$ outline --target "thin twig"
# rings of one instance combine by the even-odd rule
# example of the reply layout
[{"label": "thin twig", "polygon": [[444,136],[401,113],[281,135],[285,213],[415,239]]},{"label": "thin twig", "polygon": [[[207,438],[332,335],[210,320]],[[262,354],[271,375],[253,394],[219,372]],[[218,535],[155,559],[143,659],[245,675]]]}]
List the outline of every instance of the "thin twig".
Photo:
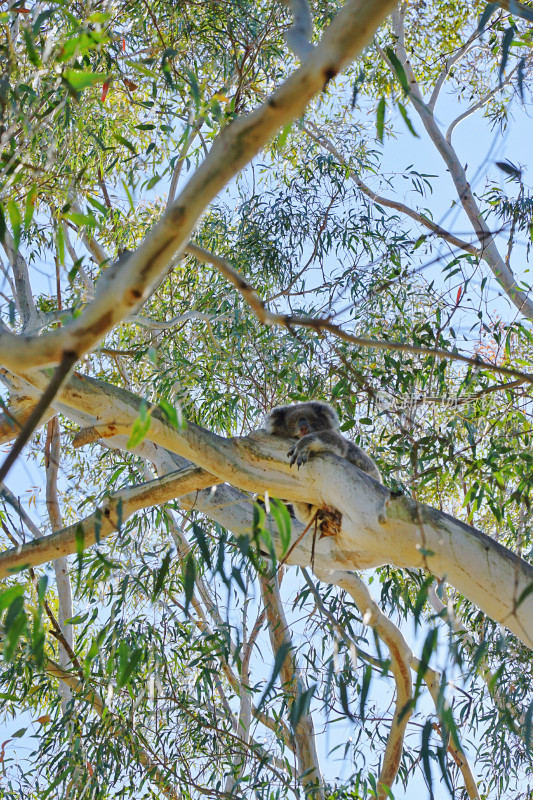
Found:
[{"label": "thin twig", "polygon": [[204,262],[209,262],[236,288],[255,314],[261,323],[271,326],[278,325],[289,330],[295,327],[302,327],[314,330],[318,333],[327,332],[356,346],[411,353],[456,361],[481,369],[512,377],[533,385],[533,374],[522,372],[516,369],[486,362],[476,356],[472,357],[443,349],[414,345],[403,342],[369,339],[348,333],[339,326],[331,322],[329,318],[317,318],[279,314],[271,312],[255,290],[232,266],[228,261],[195,245],[189,244],[186,251]]}]

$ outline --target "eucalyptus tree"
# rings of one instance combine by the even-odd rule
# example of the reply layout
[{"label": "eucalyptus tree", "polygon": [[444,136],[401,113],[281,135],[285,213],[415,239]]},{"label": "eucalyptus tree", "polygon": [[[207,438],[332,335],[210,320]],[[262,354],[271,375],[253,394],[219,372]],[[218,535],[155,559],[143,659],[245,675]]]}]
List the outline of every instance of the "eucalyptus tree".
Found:
[{"label": "eucalyptus tree", "polygon": [[[393,3],[388,0],[224,2],[17,3],[1,13],[0,237],[2,245],[0,356],[3,391],[0,436],[8,446],[2,466],[2,695],[5,722],[24,711],[23,724],[2,747],[2,797],[274,797],[345,798],[401,796],[427,783],[431,797],[530,797],[532,597],[531,536],[531,296],[527,280],[532,204],[524,167],[508,158],[470,174],[461,157],[461,123],[477,114],[480,133],[492,125],[492,137],[527,118],[531,77],[531,7],[524,4]],[[326,400],[338,409],[344,433],[371,452],[384,476],[382,485],[333,454],[314,455],[299,471],[289,466],[286,441],[260,430],[271,407],[310,398]],[[384,166],[395,136],[409,142],[408,152],[435,153],[431,176],[395,147],[393,174]],[[322,531],[319,518],[306,528],[291,514],[291,501],[325,507],[334,523]],[[28,502],[21,502],[28,459],[41,477]],[[13,742],[31,737],[36,744],[22,757]]]}]

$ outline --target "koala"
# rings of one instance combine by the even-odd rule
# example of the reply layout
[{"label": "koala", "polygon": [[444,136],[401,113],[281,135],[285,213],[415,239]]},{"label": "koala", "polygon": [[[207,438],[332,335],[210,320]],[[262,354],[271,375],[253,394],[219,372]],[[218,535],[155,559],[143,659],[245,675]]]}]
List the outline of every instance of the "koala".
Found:
[{"label": "koala", "polygon": [[[340,425],[336,412],[326,403],[317,400],[293,405],[274,408],[265,419],[264,428],[267,433],[297,440],[290,448],[287,454],[292,467],[295,463],[299,467],[307,462],[311,454],[324,452],[335,454],[347,460],[376,480],[381,482],[381,476],[375,463],[366,452],[342,436],[339,431]],[[306,503],[293,503],[294,510],[298,518],[308,525],[318,515],[322,518],[321,527],[322,535],[331,535],[331,525],[323,523],[334,513],[337,517],[334,527],[337,531],[340,523],[339,513],[332,509],[323,510]]]}]

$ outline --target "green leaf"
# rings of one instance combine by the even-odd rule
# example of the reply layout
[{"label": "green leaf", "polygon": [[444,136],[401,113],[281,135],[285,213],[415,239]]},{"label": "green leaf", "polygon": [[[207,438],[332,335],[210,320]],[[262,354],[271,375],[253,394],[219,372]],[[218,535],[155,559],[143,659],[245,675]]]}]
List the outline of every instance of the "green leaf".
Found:
[{"label": "green leaf", "polygon": [[80,522],[76,528],[75,534],[76,550],[78,565],[78,572],[81,572],[82,562],[84,549],[85,535],[83,527]]},{"label": "green leaf", "polygon": [[3,640],[3,652],[5,660],[8,662],[12,660],[20,638],[27,629],[27,618],[24,609],[24,602],[22,597],[15,597],[8,609],[4,622],[5,633]]},{"label": "green leaf", "polygon": [[170,569],[171,559],[171,550],[168,550],[164,557],[162,562],[161,567],[158,571],[155,579],[154,588],[152,595],[152,601],[155,600],[162,589]]},{"label": "green leaf", "polygon": [[365,710],[366,700],[368,696],[372,675],[372,669],[370,665],[367,665],[364,670],[362,684],[361,683],[360,706],[360,715],[362,720],[366,719],[365,718]]},{"label": "green leaf", "polygon": [[48,585],[48,579],[47,575],[42,575],[39,579],[37,584],[38,592],[38,601],[41,606],[43,604]]},{"label": "green leaf", "polygon": [[133,424],[131,433],[127,443],[127,448],[132,450],[140,444],[144,439],[150,428],[151,422],[151,413],[149,413],[147,404],[143,401],[140,406],[139,411],[139,415]]},{"label": "green leaf", "polygon": [[291,539],[291,518],[286,505],[281,501],[275,498],[271,498],[270,503],[270,507],[271,513],[276,525],[280,538],[282,549],[281,556],[285,555],[288,551]]},{"label": "green leaf", "polygon": [[212,565],[210,550],[206,535],[201,527],[197,523],[193,522],[192,525],[192,532],[200,550],[203,560],[210,569]]},{"label": "green leaf", "polygon": [[0,202],[0,242],[5,242],[6,227],[6,223],[5,219],[4,208]]},{"label": "green leaf", "polygon": [[289,719],[292,729],[295,730],[301,718],[309,713],[310,705],[316,688],[316,684],[314,684],[307,689],[298,691],[294,701],[290,704]]},{"label": "green leaf", "polygon": [[201,96],[197,78],[193,71],[186,67],[185,72],[188,77],[191,91],[191,95],[195,104],[196,109],[199,108]]},{"label": "green leaf", "polygon": [[[109,210],[106,206],[93,197],[88,194],[87,198],[87,203],[93,206],[104,215],[108,214]],[[96,221],[91,213],[90,215],[81,215],[84,219],[89,220],[93,220],[96,227]],[[93,224],[89,222],[85,222],[84,224]]]},{"label": "green leaf", "polygon": [[499,82],[501,83],[503,78],[509,55],[510,48],[513,42],[516,33],[516,29],[514,26],[510,26],[505,31],[502,42],[502,56],[499,71]]},{"label": "green leaf", "polygon": [[35,45],[32,37],[30,31],[26,28],[23,29],[23,34],[29,61],[37,68],[41,66],[41,63],[38,51],[35,49]]},{"label": "green leaf", "polygon": [[120,643],[117,654],[118,656],[118,668],[116,678],[117,687],[120,688],[126,686],[130,679],[143,654],[143,650],[139,648],[130,649],[129,645],[124,641]]},{"label": "green leaf", "polygon": [[421,752],[423,769],[427,786],[430,788],[431,796],[433,795],[431,789],[432,785],[432,777],[430,761],[430,739],[432,731],[432,722],[428,719],[425,723],[422,732]]},{"label": "green leaf", "polygon": [[291,130],[293,123],[291,122],[284,126],[284,127],[279,135],[277,139],[277,146],[279,150],[282,150],[287,140],[289,134]]},{"label": "green leaf", "polygon": [[177,407],[173,405],[164,399],[161,399],[159,403],[160,407],[168,421],[172,426],[178,430],[185,428],[185,422],[182,413],[181,405],[178,403]]},{"label": "green leaf", "polygon": [[145,64],[141,62],[129,60],[125,62],[127,67],[132,69],[136,71],[140,74],[146,77],[151,78],[157,78],[158,74],[155,70],[151,69]]},{"label": "green leaf", "polygon": [[246,586],[242,577],[241,571],[239,567],[234,566],[231,573],[233,578],[236,582],[244,595],[246,592]]},{"label": "green leaf", "polygon": [[97,73],[72,69],[68,69],[63,72],[63,78],[70,88],[78,94],[87,88],[100,84],[102,84],[108,80],[107,76],[101,73]]},{"label": "green leaf", "polygon": [[58,62],[63,63],[98,48],[111,41],[110,37],[103,31],[99,31],[94,28],[90,30],[83,30],[76,36],[71,36],[63,42],[62,50],[57,57]]},{"label": "green leaf", "polygon": [[528,709],[525,716],[524,723],[524,735],[523,740],[526,746],[526,750],[531,754],[531,744],[532,728],[533,706],[533,700],[529,705]]},{"label": "green leaf", "polygon": [[15,251],[18,251],[20,243],[22,217],[19,209],[16,203],[13,199],[9,199],[7,203],[7,209],[13,233],[14,245]]},{"label": "green leaf", "polygon": [[284,641],[280,646],[276,654],[273,670],[269,682],[265,688],[258,704],[258,711],[262,708],[272,689],[284,663],[286,658],[291,651],[292,648],[290,642]]},{"label": "green leaf", "polygon": [[86,612],[82,614],[79,614],[64,621],[68,624],[72,625],[79,624],[83,622],[88,619],[90,613]]},{"label": "green leaf", "polygon": [[122,135],[117,133],[113,133],[112,135],[115,140],[123,145],[135,155],[137,155],[137,151],[132,143]]},{"label": "green leaf", "polygon": [[57,253],[59,264],[63,266],[65,263],[65,236],[63,226],[59,224],[56,227],[56,237]]},{"label": "green leaf", "polygon": [[146,189],[149,190],[153,188],[161,179],[162,176],[156,174],[156,175],[152,176],[146,185]]},{"label": "green leaf", "polygon": [[397,76],[405,95],[409,95],[410,90],[405,70],[394,51],[391,47],[386,47],[386,54]]},{"label": "green leaf", "polygon": [[522,175],[522,170],[511,162],[509,161],[501,162],[503,161],[496,161],[495,163],[497,167],[508,175],[521,181]]},{"label": "green leaf", "polygon": [[71,221],[80,228],[84,226],[96,228],[97,226],[97,222],[93,214],[86,214],[73,212],[69,212],[61,215],[66,219]]},{"label": "green leaf", "polygon": [[376,123],[377,137],[380,142],[383,142],[384,130],[384,123],[386,108],[386,102],[384,97],[381,97],[377,108],[376,119]]},{"label": "green leaf", "polygon": [[24,215],[24,227],[27,232],[31,224],[33,217],[37,195],[37,188],[34,184],[29,190],[26,199]]},{"label": "green leaf", "polygon": [[351,106],[352,110],[355,108],[357,97],[360,89],[364,82],[365,75],[363,70],[361,69],[357,78],[354,83]]},{"label": "green leaf", "polygon": [[349,706],[349,700],[346,681],[343,675],[340,675],[338,680],[339,696],[340,701],[342,710],[345,716],[350,720],[355,721],[355,718],[351,712]]},{"label": "green leaf", "polygon": [[193,596],[196,578],[196,566],[192,554],[189,554],[185,562],[184,579],[185,607],[186,614]]},{"label": "green leaf", "polygon": [[416,132],[413,126],[405,108],[401,102],[398,102],[398,106],[401,114],[409,130],[415,138],[420,138]]},{"label": "green leaf", "polygon": [[0,594],[0,612],[1,612],[8,608],[15,599],[22,596],[25,588],[23,584],[18,584],[8,588]]}]

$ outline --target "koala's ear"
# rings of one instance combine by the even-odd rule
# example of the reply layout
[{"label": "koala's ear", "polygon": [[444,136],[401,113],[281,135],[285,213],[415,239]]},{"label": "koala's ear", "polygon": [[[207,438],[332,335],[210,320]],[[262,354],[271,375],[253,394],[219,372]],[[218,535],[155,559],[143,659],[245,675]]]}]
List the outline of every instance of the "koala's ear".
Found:
[{"label": "koala's ear", "polygon": [[264,421],[263,427],[266,432],[270,434],[274,434],[284,429],[288,407],[275,407],[267,416]]},{"label": "koala's ear", "polygon": [[340,422],[337,414],[333,408],[327,403],[320,401],[312,401],[310,405],[316,413],[320,426],[324,429],[338,430],[340,427]]},{"label": "koala's ear", "polygon": [[325,404],[325,408],[324,410],[330,422],[332,428],[336,429],[340,429],[340,422],[337,414],[335,410],[329,405]]}]

